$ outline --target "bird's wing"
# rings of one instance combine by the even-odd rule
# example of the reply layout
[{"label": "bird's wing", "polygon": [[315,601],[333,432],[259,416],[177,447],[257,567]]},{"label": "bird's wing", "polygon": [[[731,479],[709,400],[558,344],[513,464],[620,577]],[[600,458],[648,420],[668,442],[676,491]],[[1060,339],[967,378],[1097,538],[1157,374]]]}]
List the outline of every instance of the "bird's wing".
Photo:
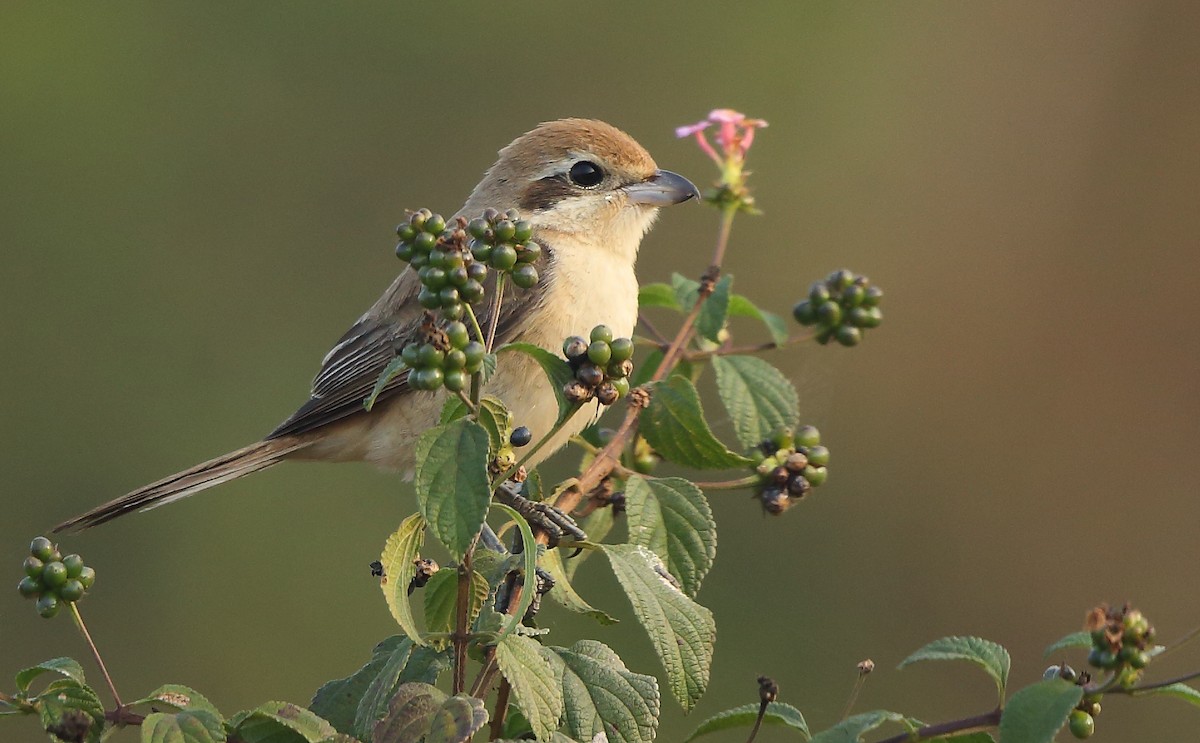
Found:
[{"label": "bird's wing", "polygon": [[[343,336],[323,360],[321,369],[314,380],[310,399],[265,438],[270,439],[307,432],[357,413],[366,413],[363,403],[373,390],[381,373],[420,326],[423,310],[416,300],[420,285],[415,271],[405,270],[377,302]],[[545,246],[538,265],[543,277],[537,286],[529,290],[516,289],[507,281],[496,332],[497,345],[519,338],[524,321],[552,280],[553,256]],[[377,399],[381,400],[410,392],[406,370],[393,378],[384,388]],[[485,301],[489,307],[477,313],[485,333],[490,319],[490,301],[494,294],[494,278],[489,276]]]}]

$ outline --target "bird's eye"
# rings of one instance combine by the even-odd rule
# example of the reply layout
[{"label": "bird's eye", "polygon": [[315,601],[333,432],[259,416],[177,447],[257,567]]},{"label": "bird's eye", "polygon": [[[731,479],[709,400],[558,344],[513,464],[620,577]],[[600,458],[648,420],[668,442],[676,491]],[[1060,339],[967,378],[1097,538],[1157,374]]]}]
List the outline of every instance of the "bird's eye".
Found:
[{"label": "bird's eye", "polygon": [[589,161],[584,160],[576,162],[572,165],[568,173],[570,181],[574,184],[583,187],[593,187],[599,184],[604,177],[604,172],[596,163]]}]

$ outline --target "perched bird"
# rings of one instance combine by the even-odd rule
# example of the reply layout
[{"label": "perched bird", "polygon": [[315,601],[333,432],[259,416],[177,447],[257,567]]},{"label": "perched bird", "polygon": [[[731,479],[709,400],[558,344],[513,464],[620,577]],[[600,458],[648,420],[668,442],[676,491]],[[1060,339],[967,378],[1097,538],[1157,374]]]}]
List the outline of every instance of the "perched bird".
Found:
[{"label": "perched bird", "polygon": [[[681,175],[659,169],[647,151],[627,134],[602,121],[566,119],[542,124],[506,146],[457,214],[471,219],[487,209],[516,209],[533,225],[533,237],[543,248],[537,267],[542,280],[529,291],[507,286],[497,322],[497,342],[524,341],[558,352],[565,338],[606,323],[619,336],[631,336],[636,321],[639,289],[633,268],[641,239],[653,223],[660,207],[700,197],[696,187]],[[130,512],[149,509],[266,468],[284,460],[365,461],[389,470],[411,473],[416,438],[436,422],[445,394],[410,390],[404,373],[393,379],[368,413],[362,404],[398,348],[417,333],[424,309],[416,302],[420,284],[415,271],[408,267],[328,352],[313,383],[310,399],[262,440],[150,484],[58,525],[54,531],[89,528]],[[501,398],[512,412],[515,425],[528,426],[536,438],[550,431],[558,413],[549,383],[533,361],[523,354],[503,354],[485,392]],[[581,410],[540,452],[547,456],[595,418],[597,410]]]}]

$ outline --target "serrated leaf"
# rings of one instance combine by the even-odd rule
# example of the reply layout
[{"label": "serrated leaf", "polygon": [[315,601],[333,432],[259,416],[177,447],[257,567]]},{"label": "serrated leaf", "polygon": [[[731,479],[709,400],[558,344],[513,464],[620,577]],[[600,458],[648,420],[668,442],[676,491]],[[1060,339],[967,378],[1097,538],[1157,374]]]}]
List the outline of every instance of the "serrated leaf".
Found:
[{"label": "serrated leaf", "polygon": [[615,575],[630,601],[636,617],[646,630],[667,674],[668,686],[683,708],[689,711],[706,690],[710,671],[716,628],[711,612],[693,601],[677,586],[662,562],[653,552],[640,545],[603,545]]},{"label": "serrated leaf", "polygon": [[676,297],[674,289],[670,285],[663,283],[653,283],[639,287],[639,310],[651,307],[663,307],[680,311],[681,307]]},{"label": "serrated leaf", "polygon": [[558,412],[557,421],[561,422],[577,409],[576,405],[567,400],[563,393],[563,387],[574,378],[574,373],[566,360],[539,346],[529,343],[519,342],[505,344],[496,350],[497,354],[504,352],[514,351],[522,353],[536,361],[546,375],[558,405]]},{"label": "serrated leaf", "polygon": [[403,683],[396,691],[389,703],[387,713],[375,726],[370,740],[374,743],[417,743],[429,732],[434,716],[441,708],[448,695],[427,683]]},{"label": "serrated leaf", "polygon": [[397,355],[387,364],[378,377],[369,396],[363,402],[365,410],[370,411],[380,395],[392,379],[408,369],[401,357]]},{"label": "serrated leaf", "polygon": [[799,418],[799,401],[795,387],[779,370],[764,360],[749,356],[735,355],[731,356],[714,356],[711,361],[715,374],[719,397],[730,416],[740,443],[746,448],[754,447],[781,427],[794,428]]},{"label": "serrated leaf", "polygon": [[[433,633],[448,633],[453,631],[455,625],[458,591],[458,570],[446,569],[434,574],[422,590],[424,594],[424,616],[427,631]],[[470,604],[468,610],[468,624],[473,623],[490,591],[490,586],[482,574],[471,570]]]},{"label": "serrated leaf", "polygon": [[81,685],[86,683],[84,673],[80,664],[72,658],[66,657],[60,657],[44,661],[34,666],[19,671],[15,677],[15,683],[18,690],[23,693],[27,692],[32,681],[44,673],[57,673],[76,681]]},{"label": "serrated leaf", "polygon": [[648,547],[665,562],[670,573],[678,579],[685,593],[694,598],[703,579],[712,566],[716,552],[716,525],[709,505],[702,491],[688,480],[681,478],[661,478],[649,479],[639,476],[631,476],[626,484],[629,543]]},{"label": "serrated leaf", "polygon": [[615,624],[619,621],[607,613],[593,607],[584,600],[575,590],[571,584],[563,563],[561,551],[557,549],[551,549],[544,552],[539,560],[539,566],[548,573],[554,581],[554,587],[546,596],[570,611],[591,617],[603,625]]},{"label": "serrated leaf", "polygon": [[220,717],[202,709],[191,709],[172,713],[155,712],[146,716],[140,726],[141,743],[224,743],[226,737],[223,723]]},{"label": "serrated leaf", "polygon": [[310,711],[292,703],[273,701],[236,715],[229,720],[229,728],[245,743],[321,743],[326,739],[336,736],[337,732],[329,723]]},{"label": "serrated leaf", "polygon": [[[480,400],[478,421],[488,433],[491,446],[491,452],[495,452],[508,443],[509,430],[511,426],[511,414],[500,399],[490,396],[485,396]],[[439,423],[446,424],[467,416],[470,412],[465,401],[456,396],[447,398],[442,410]]]},{"label": "serrated leaf", "polygon": [[177,711],[206,711],[219,720],[223,720],[221,713],[204,695],[186,686],[175,684],[165,684],[144,697],[132,703],[136,705],[146,704],[156,707],[167,706]]},{"label": "serrated leaf", "polygon": [[641,417],[640,432],[655,450],[669,460],[699,469],[732,469],[750,464],[752,460],[729,451],[712,433],[704,417],[698,393],[690,380],[680,376],[671,376],[665,380],[652,384],[650,404]]},{"label": "serrated leaf", "polygon": [[428,734],[425,739],[425,743],[467,743],[487,723],[489,716],[482,700],[466,695],[457,695],[446,700],[433,716]]},{"label": "serrated leaf", "polygon": [[[704,721],[685,739],[685,743],[705,734],[740,727],[752,727],[758,717],[760,704],[752,703],[718,713]],[[801,734],[806,740],[810,735],[806,722],[801,712],[791,705],[771,701],[767,706],[763,716],[763,725],[785,726]]]},{"label": "serrated leaf", "polygon": [[422,514],[413,514],[405,519],[397,530],[388,537],[380,559],[385,573],[380,585],[390,612],[406,635],[416,644],[423,644],[409,601],[407,590],[416,570],[414,561],[419,555],[423,545],[426,522]]},{"label": "serrated leaf", "polygon": [[696,320],[696,331],[702,337],[715,343],[720,341],[719,335],[726,325],[730,298],[733,275],[725,275],[719,279],[713,287],[713,291],[703,303]]},{"label": "serrated leaf", "polygon": [[431,530],[456,560],[461,560],[482,526],[491,498],[491,490],[487,467],[489,459],[489,435],[483,427],[469,419],[460,419],[451,423],[433,428],[423,433],[416,443],[415,486],[419,507]]},{"label": "serrated leaf", "polygon": [[[517,526],[522,538],[522,574],[528,582],[530,576],[535,576],[538,556],[538,544],[527,521],[517,511],[506,505],[498,503],[493,503],[494,507],[498,508],[509,515]],[[526,613],[533,600],[534,591],[528,590],[522,590],[516,609],[507,617],[505,625],[495,641],[499,642],[515,630]]]},{"label": "serrated leaf", "polygon": [[660,709],[660,696],[656,679],[629,671],[616,653],[602,643],[592,640],[581,640],[569,648],[550,647],[561,665],[562,689],[564,708],[564,726],[572,738],[589,741],[599,734],[606,734],[611,743],[648,743],[654,739],[658,725]]},{"label": "serrated leaf", "polygon": [[546,740],[558,727],[563,711],[563,692],[561,676],[542,653],[543,648],[537,641],[514,634],[504,638],[495,648],[496,663],[504,677],[512,687],[514,697],[538,740]]},{"label": "serrated leaf", "polygon": [[1181,682],[1177,682],[1167,686],[1141,691],[1134,690],[1133,694],[1137,696],[1167,696],[1177,698],[1196,706],[1200,707],[1200,690]]},{"label": "serrated leaf", "polygon": [[757,319],[763,323],[771,336],[773,343],[777,346],[785,345],[789,339],[789,326],[786,320],[778,315],[759,308],[750,300],[742,295],[733,294],[730,299],[728,312],[729,316],[739,316]]},{"label": "serrated leaf", "polygon": [[1061,679],[1051,679],[1038,682],[1017,691],[1004,707],[999,728],[999,743],[1051,743],[1059,730],[1064,726],[1071,711],[1083,697],[1083,687]]},{"label": "serrated leaf", "polygon": [[328,681],[318,689],[309,705],[309,709],[326,720],[340,732],[348,734],[352,733],[360,700],[368,687],[391,657],[394,651],[400,647],[413,648],[410,638],[396,635],[379,642],[373,650],[371,659],[354,673],[346,678]]},{"label": "serrated leaf", "polygon": [[99,740],[104,723],[104,708],[95,692],[90,688],[73,678],[65,678],[52,681],[35,699],[43,729],[49,729],[60,724],[67,713],[74,711],[83,712],[93,720],[87,735],[87,742],[92,743]]},{"label": "serrated leaf", "polygon": [[935,640],[912,654],[898,665],[901,669],[912,663],[931,660],[964,660],[975,664],[984,669],[994,680],[1001,700],[1003,700],[1011,662],[1007,650],[996,643],[976,637],[961,637],[953,636]]},{"label": "serrated leaf", "polygon": [[904,716],[897,713],[881,710],[876,710],[854,715],[845,719],[834,726],[814,735],[810,739],[810,743],[860,743],[863,734],[875,729],[888,722],[904,723]]},{"label": "serrated leaf", "polygon": [[671,275],[671,287],[675,297],[676,302],[684,312],[689,312],[697,301],[700,284],[698,281],[688,278],[676,272]]},{"label": "serrated leaf", "polygon": [[1043,657],[1048,657],[1057,652],[1068,649],[1081,648],[1090,648],[1092,645],[1092,640],[1089,632],[1085,631],[1077,631],[1069,634],[1047,647],[1044,653]]},{"label": "serrated leaf", "polygon": [[353,720],[353,734],[362,739],[369,739],[376,724],[388,711],[390,700],[399,684],[401,673],[407,664],[414,646],[409,638],[404,638],[391,652],[363,691],[358,703]]}]

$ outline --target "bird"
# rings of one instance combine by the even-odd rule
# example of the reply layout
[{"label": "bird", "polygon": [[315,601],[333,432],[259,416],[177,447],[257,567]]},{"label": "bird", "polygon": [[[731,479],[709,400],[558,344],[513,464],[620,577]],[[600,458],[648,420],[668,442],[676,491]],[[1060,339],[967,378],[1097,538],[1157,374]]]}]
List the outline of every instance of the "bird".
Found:
[{"label": "bird", "polygon": [[[682,175],[660,169],[645,148],[623,131],[598,119],[568,118],[542,123],[504,147],[454,217],[474,218],[488,209],[516,209],[533,227],[533,237],[543,249],[536,265],[542,279],[528,291],[507,285],[496,324],[496,343],[526,342],[557,352],[568,336],[585,335],[595,326],[605,324],[619,337],[631,337],[637,319],[638,284],[634,269],[640,244],[662,207],[701,198],[696,186]],[[405,371],[389,382],[368,412],[363,403],[400,346],[417,335],[424,313],[417,300],[420,282],[415,270],[408,266],[324,356],[307,401],[261,440],[149,484],[57,525],[55,532],[84,530],[132,512],[149,510],[267,468],[285,460],[362,461],[411,477],[415,444],[421,433],[436,425],[446,393],[411,390]],[[557,420],[558,408],[547,379],[532,359],[521,353],[504,353],[483,392],[503,400],[515,424],[528,427],[535,437],[549,433]],[[597,406],[577,412],[528,463],[531,467],[562,446],[600,414]]]}]

